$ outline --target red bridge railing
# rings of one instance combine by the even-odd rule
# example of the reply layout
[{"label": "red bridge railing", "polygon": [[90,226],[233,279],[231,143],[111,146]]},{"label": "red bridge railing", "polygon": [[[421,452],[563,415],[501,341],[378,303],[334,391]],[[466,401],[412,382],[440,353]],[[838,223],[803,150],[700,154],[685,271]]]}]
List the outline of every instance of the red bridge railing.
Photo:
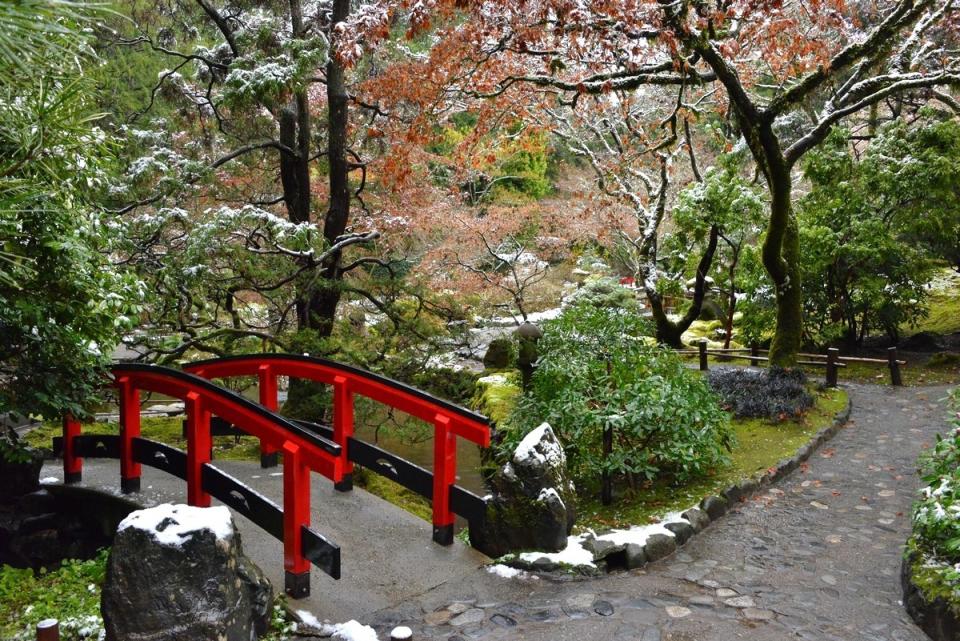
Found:
[{"label": "red bridge railing", "polygon": [[[315,471],[337,482],[343,479],[343,460],[340,446],[257,404],[196,375],[164,367],[134,364],[120,364],[113,367],[114,382],[119,391],[120,434],[111,438],[102,436],[80,436],[80,423],[69,417],[64,421],[64,437],[61,444],[67,483],[80,481],[83,456],[117,456],[121,463],[121,490],[126,493],[140,491],[141,463],[146,463],[184,477],[187,483],[187,503],[205,508],[211,504],[210,488],[219,489],[217,498],[245,514],[265,523],[265,527],[283,540],[286,591],[296,597],[308,595],[311,557],[335,578],[339,578],[339,551],[310,530],[310,470]],[[211,415],[215,415],[242,427],[284,457],[283,487],[284,493],[282,513],[266,499],[211,466]],[[187,442],[187,453],[140,437],[140,391],[156,392],[180,399],[185,403]],[[276,527],[277,516],[282,518],[282,527]]]},{"label": "red bridge railing", "polygon": [[[186,479],[188,504],[209,507],[212,496],[246,516],[284,543],[285,591],[294,598],[309,595],[311,562],[335,578],[340,576],[340,548],[310,529],[310,471],[315,471],[332,480],[339,491],[351,490],[354,461],[432,500],[434,542],[452,545],[455,513],[467,518],[472,529],[485,519],[487,501],[456,485],[456,440],[458,436],[486,448],[490,443],[489,421],[483,416],[399,382],[337,362],[307,356],[260,354],[195,362],[184,367],[185,371],[151,365],[119,364],[113,367],[114,382],[120,394],[120,435],[82,435],[79,421],[66,417],[62,438],[55,439],[54,449],[62,452],[66,483],[80,482],[84,457],[113,457],[121,460],[121,487],[124,492],[139,492],[142,463]],[[359,394],[434,424],[434,468],[432,473],[369,443],[354,438],[354,397]],[[276,464],[276,454],[284,455],[283,508],[211,465],[212,425],[224,423],[260,439],[263,464]],[[294,377],[333,385],[334,416],[333,427],[283,418],[278,413],[278,376]],[[140,437],[140,392],[166,394],[185,402],[187,452]],[[236,376],[256,376],[259,381],[259,404],[208,380]]]},{"label": "red bridge railing", "polygon": [[[432,501],[433,538],[437,543],[448,545],[452,543],[455,510],[451,506],[451,494],[456,491],[456,437],[462,437],[484,448],[490,445],[489,421],[486,417],[402,383],[355,367],[325,359],[307,356],[276,354],[254,354],[194,362],[183,367],[187,371],[209,379],[256,375],[259,381],[260,404],[273,410],[278,407],[277,377],[282,376],[312,380],[333,386],[333,441],[341,447],[339,456],[344,476],[337,486],[342,492],[351,489],[353,465],[352,449],[358,450],[364,445],[354,442],[354,395],[360,395],[397,409],[434,426],[434,447],[432,485],[429,493]],[[261,440],[262,453],[268,457],[272,451],[272,443]]]}]

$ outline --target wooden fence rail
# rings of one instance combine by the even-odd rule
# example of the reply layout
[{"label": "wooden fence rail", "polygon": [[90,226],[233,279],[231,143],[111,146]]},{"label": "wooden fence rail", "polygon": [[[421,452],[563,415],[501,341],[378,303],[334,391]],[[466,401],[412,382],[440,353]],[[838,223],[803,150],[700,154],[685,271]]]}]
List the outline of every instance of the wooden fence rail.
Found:
[{"label": "wooden fence rail", "polygon": [[[841,356],[837,348],[829,348],[826,354],[799,353],[798,356],[807,360],[799,360],[796,364],[826,368],[826,386],[833,387],[837,385],[839,369],[846,367],[848,363],[886,364],[890,372],[891,384],[895,386],[903,385],[900,365],[907,365],[907,361],[897,359],[897,347],[889,347],[887,359]],[[707,339],[701,339],[697,344],[697,349],[681,349],[674,352],[683,355],[697,355],[699,359],[699,370],[708,371],[708,356],[715,356],[732,359],[749,360],[751,366],[758,366],[763,362],[769,362],[769,357],[760,354],[769,354],[769,350],[763,350],[755,346],[748,348],[709,348]]]}]

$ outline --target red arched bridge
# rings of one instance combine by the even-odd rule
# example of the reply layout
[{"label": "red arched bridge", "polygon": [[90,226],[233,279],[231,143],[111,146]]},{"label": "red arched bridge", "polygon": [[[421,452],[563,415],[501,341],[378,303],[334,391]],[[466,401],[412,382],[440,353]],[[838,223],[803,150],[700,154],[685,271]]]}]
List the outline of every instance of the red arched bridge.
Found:
[{"label": "red arched bridge", "polygon": [[[486,513],[486,501],[456,484],[456,437],[462,437],[485,448],[491,443],[488,418],[399,382],[336,361],[298,355],[258,354],[192,362],[180,370],[153,365],[118,364],[113,367],[114,384],[119,390],[120,424],[119,435],[83,435],[79,421],[67,416],[62,437],[54,440],[55,450],[62,451],[66,483],[80,482],[83,458],[120,458],[122,492],[140,491],[141,464],[160,469],[186,480],[188,504],[209,507],[212,496],[238,512],[284,543],[285,592],[297,598],[309,595],[309,569],[311,563],[337,580],[340,576],[340,548],[310,528],[310,472],[316,472],[332,480],[339,491],[351,491],[354,463],[389,478],[432,501],[433,540],[442,545],[452,544],[455,514],[466,518],[472,528],[479,526]],[[434,425],[434,464],[431,472],[354,436],[354,397],[362,395]],[[278,456],[283,456],[283,503],[282,507],[211,465],[211,435],[236,430],[260,439],[262,466],[276,465]],[[333,386],[333,426],[289,419],[278,414],[277,378],[281,376],[315,381]],[[181,399],[185,405],[186,452],[140,436],[140,392],[154,392]],[[211,381],[240,376],[258,378],[259,404]]]}]

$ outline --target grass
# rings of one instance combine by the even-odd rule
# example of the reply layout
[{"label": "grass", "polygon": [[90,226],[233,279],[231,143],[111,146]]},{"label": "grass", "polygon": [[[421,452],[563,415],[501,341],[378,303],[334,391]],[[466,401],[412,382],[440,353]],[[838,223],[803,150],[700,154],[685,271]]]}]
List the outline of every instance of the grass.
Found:
[{"label": "grass", "polygon": [[102,624],[100,616],[100,595],[106,572],[107,550],[103,550],[93,559],[84,561],[68,560],[58,569],[35,576],[32,570],[0,566],[0,638],[16,641],[34,640],[36,624],[47,618],[57,618],[60,622],[61,640],[74,641],[82,639],[96,639]]},{"label": "grass", "polygon": [[938,271],[933,279],[927,300],[928,315],[915,326],[902,328],[903,334],[907,336],[922,332],[944,335],[960,332],[960,275],[948,266]]},{"label": "grass", "polygon": [[[187,445],[182,430],[183,417],[141,417],[141,433],[142,437],[158,441],[185,450]],[[214,460],[259,460],[259,440],[251,436],[241,436],[238,441],[233,436],[213,437]],[[62,429],[58,422],[45,422],[38,428],[29,432],[25,437],[26,443],[32,447],[50,449],[53,437],[61,435]],[[84,434],[119,434],[119,427],[117,423],[104,422],[95,422],[82,425]]]},{"label": "grass", "polygon": [[654,522],[664,514],[689,508],[708,495],[715,494],[730,485],[763,472],[776,465],[778,461],[793,456],[800,447],[807,443],[814,434],[831,423],[837,413],[847,406],[847,394],[842,389],[818,391],[815,406],[802,417],[781,423],[773,423],[764,419],[736,419],[731,422],[737,441],[730,455],[730,465],[703,479],[680,487],[661,482],[641,489],[610,506],[601,505],[598,498],[590,498],[580,505],[580,526],[592,528],[626,527]]}]

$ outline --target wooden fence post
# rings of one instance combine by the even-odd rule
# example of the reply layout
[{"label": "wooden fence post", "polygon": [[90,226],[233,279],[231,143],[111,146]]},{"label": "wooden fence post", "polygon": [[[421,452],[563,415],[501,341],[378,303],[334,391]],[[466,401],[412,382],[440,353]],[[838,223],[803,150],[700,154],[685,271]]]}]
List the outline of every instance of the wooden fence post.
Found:
[{"label": "wooden fence post", "polygon": [[888,350],[888,361],[891,378],[891,384],[895,386],[902,386],[903,384],[897,356],[897,347],[890,347]]},{"label": "wooden fence post", "polygon": [[708,341],[705,339],[701,339],[698,344],[699,356],[699,367],[700,371],[708,371],[708,360],[707,349]]},{"label": "wooden fence post", "polygon": [[751,358],[750,362],[750,366],[755,367],[759,366],[759,360],[755,357],[759,357],[759,344],[755,341],[750,344],[750,352]]},{"label": "wooden fence post", "polygon": [[36,626],[36,641],[60,641],[59,626],[59,622],[55,619],[46,619],[39,622]]},{"label": "wooden fence post", "polygon": [[826,387],[836,387],[838,383],[838,375],[839,349],[835,348],[829,348],[827,351],[826,374]]}]

